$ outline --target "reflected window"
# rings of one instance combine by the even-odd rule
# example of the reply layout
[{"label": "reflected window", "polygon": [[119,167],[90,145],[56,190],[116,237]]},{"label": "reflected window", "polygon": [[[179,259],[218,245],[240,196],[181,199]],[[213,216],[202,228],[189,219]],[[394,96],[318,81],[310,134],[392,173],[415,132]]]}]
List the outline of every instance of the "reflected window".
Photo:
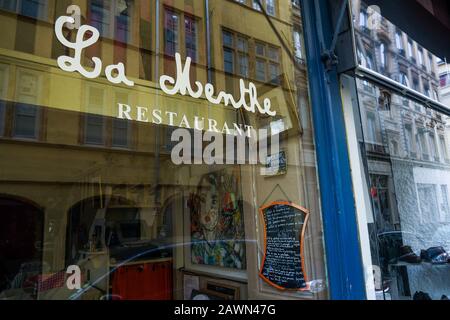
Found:
[{"label": "reflected window", "polygon": [[258,81],[265,82],[270,82],[271,84],[278,85],[280,84],[280,53],[279,48],[275,47],[259,42],[257,42],[255,46],[256,62],[256,72],[255,76]]},{"label": "reflected window", "polygon": [[243,36],[234,34],[230,31],[224,30],[222,36],[223,41],[224,61],[224,71],[229,74],[236,74],[244,78],[249,78],[249,60],[248,43],[248,39]]},{"label": "reflected window", "polygon": [[380,61],[380,65],[382,69],[384,69],[386,68],[387,60],[386,50],[386,46],[383,42],[379,44]]},{"label": "reflected window", "polygon": [[0,0],[0,8],[10,11],[15,12],[22,15],[37,19],[45,19],[47,15],[48,4],[48,0]]},{"label": "reflected window", "polygon": [[194,18],[187,16],[185,16],[185,40],[186,52],[186,56],[191,58],[193,62],[197,62],[198,57],[196,56],[198,55],[197,50],[197,24]]},{"label": "reflected window", "polygon": [[366,10],[364,9],[362,9],[360,13],[359,23],[360,27],[365,28],[368,26],[368,15]]},{"label": "reflected window", "polygon": [[2,100],[0,100],[0,136],[2,136],[4,135],[5,119],[5,102]]},{"label": "reflected window", "polygon": [[165,54],[171,56],[175,56],[175,53],[179,52],[179,15],[171,11],[167,10],[165,12],[164,28],[165,42]]},{"label": "reflected window", "polygon": [[379,107],[381,111],[391,111],[391,96],[389,92],[385,92],[385,91],[380,93],[379,102]]},{"label": "reflected window", "polygon": [[17,100],[21,102],[17,103],[14,108],[13,136],[15,137],[22,138],[37,139],[38,135],[40,115],[39,108],[36,106],[39,101],[41,87],[39,75],[28,71],[19,71],[18,76],[19,80],[16,94]]},{"label": "reflected window", "polygon": [[449,159],[449,148],[447,147],[446,140],[444,136],[440,136],[439,141],[440,139],[440,143],[441,151],[443,156],[446,161],[447,163]]},{"label": "reflected window", "polygon": [[437,152],[436,142],[434,134],[430,133],[429,134],[428,136],[429,140],[430,152],[431,160],[434,161],[439,161],[439,158]]},{"label": "reflected window", "polygon": [[228,48],[224,48],[224,71],[231,74],[234,73],[234,55],[232,49]]},{"label": "reflected window", "polygon": [[23,104],[18,104],[15,106],[14,119],[14,130],[13,137],[35,139],[37,138],[38,122],[38,108],[35,106]]},{"label": "reflected window", "polygon": [[[122,119],[112,118],[112,135],[111,140],[112,147],[125,148],[130,147],[131,137],[131,124],[128,120]],[[116,103],[122,103],[129,104],[128,97],[127,93],[119,93],[119,91],[116,95]]]},{"label": "reflected window", "polygon": [[[359,111],[364,130],[364,160],[368,173],[367,177],[368,191],[371,200],[373,220],[368,222],[369,232],[375,236],[369,238],[371,242],[373,264],[383,270],[385,292],[376,291],[377,299],[414,299],[415,293],[423,289],[423,278],[427,279],[426,291],[435,299],[440,299],[442,288],[448,288],[449,282],[442,278],[446,271],[441,271],[433,267],[432,273],[425,262],[408,262],[401,257],[406,253],[404,245],[419,256],[421,251],[432,247],[443,246],[448,252],[448,225],[443,223],[448,221],[448,183],[450,175],[450,160],[445,163],[439,155],[440,149],[447,154],[449,149],[445,139],[445,130],[446,116],[412,101],[403,96],[392,94],[392,108],[397,111],[392,113],[392,118],[387,118],[386,113],[382,112],[385,88],[376,87],[375,92],[379,94],[379,107],[374,112],[373,103],[373,95],[363,89],[364,80],[358,79]],[[380,155],[381,148],[373,144],[377,134],[386,154]],[[422,79],[421,75],[416,76],[411,69],[413,81]],[[378,176],[389,177],[382,183]],[[434,119],[439,125],[431,125]],[[402,100],[409,102],[401,105]],[[401,283],[400,288],[395,285]]]},{"label": "reflected window", "polygon": [[88,90],[88,113],[85,119],[85,144],[102,145],[104,142],[104,131],[105,129],[103,113],[103,106],[105,98],[104,96],[105,94],[103,88],[91,87]]},{"label": "reflected window", "polygon": [[440,75],[440,87],[442,87],[442,88],[446,87],[450,85],[450,73],[445,73]]},{"label": "reflected window", "polygon": [[370,112],[371,113],[367,113],[367,141],[370,143],[376,143],[377,139],[376,120],[376,119],[374,114]]},{"label": "reflected window", "polygon": [[276,14],[276,1],[278,0],[266,0],[266,10],[269,15],[275,16]]},{"label": "reflected window", "polygon": [[252,0],[252,5],[253,9],[260,11],[261,11],[261,9],[260,2],[262,6],[262,1],[264,0]]},{"label": "reflected window", "polygon": [[301,40],[302,37],[301,36],[300,31],[296,30],[295,30],[293,34],[294,36],[294,43],[295,55],[297,59],[303,59],[303,48]]},{"label": "reflected window", "polygon": [[413,152],[412,145],[412,139],[413,135],[412,133],[412,129],[410,125],[406,125],[405,128],[405,138],[407,155],[409,156]]},{"label": "reflected window", "polygon": [[398,48],[399,53],[404,55],[404,50],[403,39],[402,35],[400,31],[397,31],[395,35],[395,41],[397,50]]},{"label": "reflected window", "polygon": [[418,147],[419,145],[418,151],[420,151],[422,155],[422,159],[425,160],[429,161],[430,160],[428,144],[426,140],[426,136],[424,131],[422,130],[424,129],[419,129],[417,135]]},{"label": "reflected window", "polygon": [[89,24],[98,29],[102,37],[110,38],[125,43],[130,41],[131,35],[131,13],[132,1],[128,0],[90,0],[89,5]]},{"label": "reflected window", "polygon": [[442,210],[445,215],[445,220],[446,222],[450,222],[450,213],[449,196],[449,192],[448,185],[441,185],[442,204]]},{"label": "reflected window", "polygon": [[115,147],[128,147],[129,145],[129,125],[127,120],[119,119],[113,119],[112,123],[113,125],[112,142],[112,146]]},{"label": "reflected window", "polygon": [[433,59],[431,54],[428,54],[426,61],[426,65],[427,69],[428,72],[432,72],[433,71],[432,64]]},{"label": "reflected window", "polygon": [[409,87],[410,85],[409,79],[406,73],[402,72],[400,74],[400,82],[401,84],[406,86]]},{"label": "reflected window", "polygon": [[437,201],[436,185],[432,184],[417,184],[417,188],[418,192],[420,207],[422,222],[425,223],[433,223],[440,222],[438,202]]},{"label": "reflected window", "polygon": [[411,39],[409,39],[408,42],[408,57],[413,60],[414,60],[414,54],[413,43]]},{"label": "reflected window", "polygon": [[423,50],[420,46],[418,49],[418,62],[420,66],[424,66],[424,61]]},{"label": "reflected window", "polygon": [[266,66],[265,61],[261,59],[257,59],[256,62],[256,79],[260,81],[266,81]]}]

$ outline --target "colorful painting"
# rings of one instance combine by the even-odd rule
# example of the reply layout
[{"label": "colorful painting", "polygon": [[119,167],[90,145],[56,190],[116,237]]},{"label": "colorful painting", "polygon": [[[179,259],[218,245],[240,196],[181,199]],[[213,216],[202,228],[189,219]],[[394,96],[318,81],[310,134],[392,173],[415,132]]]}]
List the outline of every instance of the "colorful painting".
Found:
[{"label": "colorful painting", "polygon": [[202,177],[198,185],[196,192],[190,195],[189,203],[191,222],[191,251],[192,263],[197,264],[216,266],[243,270],[246,268],[245,245],[245,237],[241,195],[239,169],[235,169],[228,173],[226,170],[206,174]]}]

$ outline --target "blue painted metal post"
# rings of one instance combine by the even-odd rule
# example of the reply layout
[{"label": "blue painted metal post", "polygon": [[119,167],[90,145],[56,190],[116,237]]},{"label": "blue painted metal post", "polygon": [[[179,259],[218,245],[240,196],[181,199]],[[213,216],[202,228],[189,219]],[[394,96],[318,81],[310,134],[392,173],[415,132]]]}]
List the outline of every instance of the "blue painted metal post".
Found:
[{"label": "blue painted metal post", "polygon": [[342,105],[340,94],[338,76],[336,70],[327,71],[321,57],[322,53],[331,46],[332,38],[334,32],[329,13],[328,1],[322,0],[302,0],[301,3],[308,68],[310,91],[314,124],[322,208],[327,265],[331,299],[344,300],[359,300],[366,299],[364,276],[358,233],[348,152]]}]

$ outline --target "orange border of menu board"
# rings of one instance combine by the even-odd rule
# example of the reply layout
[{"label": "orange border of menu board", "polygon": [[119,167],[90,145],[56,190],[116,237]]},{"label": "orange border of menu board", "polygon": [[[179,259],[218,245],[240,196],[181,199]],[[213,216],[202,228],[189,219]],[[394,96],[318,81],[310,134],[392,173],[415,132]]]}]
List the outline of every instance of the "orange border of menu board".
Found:
[{"label": "orange border of menu board", "polygon": [[[264,254],[260,268],[259,272],[259,276],[267,283],[272,286],[280,290],[287,291],[302,291],[302,292],[310,290],[307,277],[305,268],[304,251],[304,237],[306,230],[307,223],[309,218],[309,210],[303,207],[288,201],[276,201],[271,203],[260,208],[259,210],[264,226]],[[267,250],[267,227],[266,222],[264,216],[264,210],[271,207],[277,205],[285,205],[290,206],[297,209],[301,211],[305,214],[305,217],[303,225],[300,236],[300,248],[301,266],[303,273],[306,286],[305,288],[294,289],[290,289],[282,287],[274,283],[265,277],[262,272],[266,258]]]}]

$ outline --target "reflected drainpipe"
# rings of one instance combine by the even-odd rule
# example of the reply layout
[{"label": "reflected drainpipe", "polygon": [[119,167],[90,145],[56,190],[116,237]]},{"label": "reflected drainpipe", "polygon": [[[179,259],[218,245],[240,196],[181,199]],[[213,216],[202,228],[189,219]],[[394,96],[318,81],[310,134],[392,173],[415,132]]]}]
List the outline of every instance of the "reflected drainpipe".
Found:
[{"label": "reflected drainpipe", "polygon": [[156,31],[155,38],[155,71],[154,75],[155,77],[155,81],[157,81],[159,76],[159,66],[160,46],[160,12],[159,8],[160,4],[160,0],[156,0],[155,3],[156,3],[155,8],[155,26],[156,24],[155,33]]},{"label": "reflected drainpipe", "polygon": [[[161,203],[160,202],[160,150],[161,146],[160,139],[160,130],[162,130],[161,126],[156,126],[155,131],[155,163],[154,167],[155,173],[155,208],[156,206],[159,213]],[[160,0],[155,0],[155,22],[156,26],[155,31],[156,32],[155,39],[155,66],[154,81],[159,83],[159,70],[160,48]]]}]

